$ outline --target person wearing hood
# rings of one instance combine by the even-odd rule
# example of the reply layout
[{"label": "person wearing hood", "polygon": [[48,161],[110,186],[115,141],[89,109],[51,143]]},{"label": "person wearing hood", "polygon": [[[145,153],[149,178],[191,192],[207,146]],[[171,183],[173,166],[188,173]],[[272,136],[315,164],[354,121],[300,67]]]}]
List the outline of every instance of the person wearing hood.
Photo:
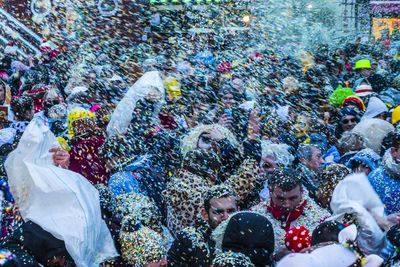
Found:
[{"label": "person wearing hood", "polygon": [[368,179],[378,195],[385,206],[385,210],[387,214],[397,213],[400,212],[400,208],[399,204],[400,200],[400,192],[398,189],[400,186],[400,181],[398,177],[400,176],[400,133],[397,131],[388,134],[391,141],[391,145],[389,149],[385,153],[382,159],[382,163],[380,167],[376,169],[368,175]]},{"label": "person wearing hood", "polygon": [[358,152],[352,157],[350,159],[347,163],[346,166],[352,170],[354,172],[362,172],[366,174],[368,177],[368,174],[378,168],[380,164],[381,157],[371,149],[366,148]]},{"label": "person wearing hood", "polygon": [[288,251],[285,246],[285,233],[291,228],[299,226],[305,226],[311,233],[318,224],[322,222],[330,216],[329,212],[320,207],[309,197],[304,189],[300,179],[296,175],[293,170],[287,169],[282,170],[276,170],[271,176],[269,181],[270,199],[264,201],[251,209],[265,215],[272,224],[275,236],[275,246],[277,249],[276,253],[278,258]]},{"label": "person wearing hood", "polygon": [[[237,195],[240,203],[244,202],[254,186],[257,170],[255,161],[249,160],[244,160],[238,168],[234,165],[227,169],[231,160],[238,156],[239,151],[227,143],[231,140],[232,134],[228,130],[220,126],[205,125],[189,133],[183,140],[182,152],[183,156],[183,167],[171,180],[168,184],[164,194],[167,203],[168,219],[170,229],[174,233],[188,226],[192,226],[195,221],[195,216],[199,213],[204,193],[210,186],[222,183],[231,188]],[[227,141],[222,133],[224,133]]]},{"label": "person wearing hood", "polygon": [[204,204],[201,210],[201,215],[202,219],[197,219],[195,227],[189,227],[178,233],[168,252],[168,265],[173,266],[187,267],[194,266],[205,267],[210,265],[215,253],[215,243],[211,236],[212,231],[238,209],[236,202],[236,196],[232,190],[223,185],[217,185],[210,188],[206,193],[204,200]]},{"label": "person wearing hood", "polygon": [[249,258],[252,263],[257,267],[262,267],[273,266],[273,255],[275,248],[274,230],[272,224],[268,218],[260,213],[245,211],[243,212],[239,212],[233,215],[227,220],[222,223],[214,230],[213,235],[216,245],[217,259],[219,254],[228,252],[241,253]]},{"label": "person wearing hood", "polygon": [[378,118],[384,120],[386,120],[387,114],[389,110],[385,103],[383,101],[376,97],[371,97],[369,100],[368,105],[366,111],[362,117],[361,120],[367,119],[370,118]]}]

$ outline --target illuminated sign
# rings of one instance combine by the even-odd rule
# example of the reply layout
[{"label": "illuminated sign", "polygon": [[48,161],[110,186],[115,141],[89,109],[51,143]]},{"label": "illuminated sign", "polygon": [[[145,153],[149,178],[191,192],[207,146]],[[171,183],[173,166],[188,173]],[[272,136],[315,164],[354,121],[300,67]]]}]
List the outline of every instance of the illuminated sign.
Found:
[{"label": "illuminated sign", "polygon": [[[219,4],[226,3],[239,2],[236,0],[237,1],[233,0],[149,0],[149,3],[152,5],[162,5],[175,4],[179,5],[186,4]],[[248,1],[243,1],[246,2]]]},{"label": "illuminated sign", "polygon": [[372,27],[372,32],[374,36],[376,39],[380,39],[383,30],[389,30],[389,31],[391,34],[395,27],[397,25],[400,30],[400,18],[373,18]]}]

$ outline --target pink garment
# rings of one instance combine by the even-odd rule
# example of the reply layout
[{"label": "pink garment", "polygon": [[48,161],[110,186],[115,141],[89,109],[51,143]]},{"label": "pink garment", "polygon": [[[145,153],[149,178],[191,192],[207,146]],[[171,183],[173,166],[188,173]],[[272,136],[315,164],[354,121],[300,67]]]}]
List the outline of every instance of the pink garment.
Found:
[{"label": "pink garment", "polygon": [[96,184],[101,183],[107,184],[109,177],[109,170],[105,167],[106,165],[104,160],[99,154],[99,149],[104,143],[106,139],[102,136],[97,135],[93,135],[89,137],[75,137],[71,140],[70,163],[69,169],[80,174],[88,179],[92,184]]}]

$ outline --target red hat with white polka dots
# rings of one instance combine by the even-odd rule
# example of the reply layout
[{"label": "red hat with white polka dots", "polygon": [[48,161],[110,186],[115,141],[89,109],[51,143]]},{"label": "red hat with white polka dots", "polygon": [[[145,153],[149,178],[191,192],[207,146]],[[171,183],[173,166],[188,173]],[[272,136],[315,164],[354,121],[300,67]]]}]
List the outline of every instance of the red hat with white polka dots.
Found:
[{"label": "red hat with white polka dots", "polygon": [[288,249],[293,252],[299,252],[302,250],[311,246],[311,236],[309,231],[306,227],[302,226],[298,226],[300,227],[295,227],[291,228],[286,232],[285,239],[285,244]]}]

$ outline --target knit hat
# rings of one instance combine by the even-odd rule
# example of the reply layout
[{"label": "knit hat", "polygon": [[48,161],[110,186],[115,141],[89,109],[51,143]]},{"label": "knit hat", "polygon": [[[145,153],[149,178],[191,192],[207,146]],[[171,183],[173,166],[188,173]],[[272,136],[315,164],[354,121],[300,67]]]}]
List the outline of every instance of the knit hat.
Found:
[{"label": "knit hat", "polygon": [[355,67],[356,71],[358,69],[371,69],[371,61],[367,59],[362,59],[355,62]]},{"label": "knit hat", "polygon": [[357,96],[353,95],[346,97],[342,104],[341,108],[342,108],[350,104],[354,104],[358,107],[360,111],[365,111],[366,108],[364,103],[362,99]]},{"label": "knit hat", "polygon": [[373,93],[373,89],[372,89],[371,85],[367,84],[360,84],[355,90],[355,94],[360,97],[364,97],[369,95]]},{"label": "knit hat", "polygon": [[216,242],[216,247],[217,253],[230,251],[242,253],[251,259],[252,262],[256,267],[261,266],[272,265],[272,255],[275,247],[274,236],[272,225],[268,219],[265,216],[258,213],[245,211],[247,212],[239,212],[233,215],[227,220],[220,224],[213,232],[213,238]]},{"label": "knit hat", "polygon": [[143,227],[133,232],[129,232],[121,231],[120,235],[121,249],[121,254],[123,259],[129,264],[134,267],[143,267],[151,263],[157,262],[166,257],[167,250],[165,244],[164,240],[162,239],[161,235],[147,227]]},{"label": "knit hat", "polygon": [[392,123],[393,125],[397,124],[400,120],[400,106],[399,106],[395,108],[392,113]]},{"label": "knit hat", "polygon": [[230,251],[222,253],[221,253],[216,256],[213,261],[211,266],[214,267],[254,267],[254,265],[248,257],[241,253],[234,252]]},{"label": "knit hat", "polygon": [[131,231],[133,226],[139,224],[147,227],[158,232],[161,232],[161,216],[159,211],[155,203],[149,197],[139,194],[131,192],[132,193],[122,194],[116,197],[116,211],[124,217],[121,223],[122,226],[121,229],[127,231]]},{"label": "knit hat", "polygon": [[300,227],[295,227],[291,228],[286,232],[285,237],[285,244],[288,249],[293,252],[299,252],[302,250],[311,246],[311,236],[309,231],[306,227],[302,226],[298,226]]},{"label": "knit hat", "polygon": [[383,113],[384,113],[388,112],[388,108],[384,102],[380,99],[376,97],[371,97],[368,103],[368,106],[366,111],[362,117],[361,120],[367,119],[369,118],[373,118]]}]

